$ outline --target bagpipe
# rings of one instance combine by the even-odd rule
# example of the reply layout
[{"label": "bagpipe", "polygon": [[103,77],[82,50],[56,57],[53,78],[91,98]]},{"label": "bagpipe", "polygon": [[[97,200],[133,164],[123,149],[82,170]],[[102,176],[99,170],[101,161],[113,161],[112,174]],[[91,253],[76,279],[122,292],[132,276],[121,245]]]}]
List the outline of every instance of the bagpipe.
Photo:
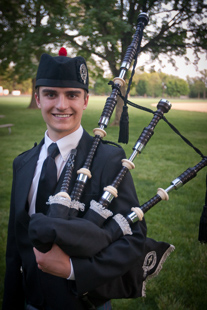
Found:
[{"label": "bagpipe", "polygon": [[[121,120],[125,127],[124,132],[124,136],[128,135],[126,123],[127,123],[127,103],[139,108],[140,107],[128,101],[127,99],[138,56],[140,49],[144,29],[148,22],[148,15],[142,12],[138,17],[136,31],[126,53],[120,69],[120,74],[111,82],[112,86],[112,90],[111,94],[107,99],[102,113],[98,123],[99,127],[93,130],[94,134],[93,142],[83,167],[77,171],[77,177],[73,188],[70,195],[68,193],[75,162],[77,150],[72,150],[66,166],[65,174],[60,192],[53,196],[50,196],[48,202],[49,208],[47,214],[37,213],[31,216],[29,227],[29,236],[32,242],[33,246],[43,253],[49,251],[55,242],[59,247],[71,257],[91,258],[124,236],[129,236],[133,235],[133,225],[138,222],[142,222],[145,213],[162,200],[169,200],[168,194],[171,190],[176,189],[183,185],[195,177],[197,173],[207,165],[207,156],[205,156],[197,149],[193,146],[194,149],[201,155],[202,159],[197,165],[184,171],[181,175],[171,182],[171,185],[166,189],[159,188],[156,195],[141,206],[134,206],[126,216],[119,213],[113,214],[113,209],[109,208],[111,203],[118,197],[118,188],[129,171],[135,168],[133,161],[139,153],[140,154],[151,138],[158,123],[162,119],[167,122],[172,129],[181,136],[183,140],[192,146],[190,142],[178,132],[174,126],[168,122],[164,115],[169,112],[171,105],[168,100],[162,99],[158,102],[156,111],[152,111],[146,108],[141,108],[154,114],[148,126],[144,128],[141,134],[135,144],[131,156],[127,159],[122,159],[122,167],[112,183],[103,188],[103,193],[98,201],[92,200],[89,208],[85,210],[85,206],[81,199],[85,189],[88,180],[92,177],[90,169],[93,164],[94,157],[101,141],[106,135],[106,129],[116,105],[119,95],[124,101],[123,114]],[[174,250],[174,246],[165,242],[159,242],[146,237],[143,255],[132,268],[128,267],[128,272],[124,274],[122,280],[129,278],[136,291],[127,295],[121,292],[117,295],[111,284],[109,289],[103,290],[99,295],[107,299],[145,296],[145,284],[148,278],[158,274],[167,256]],[[207,242],[207,206],[204,207],[200,228],[199,239],[202,242]],[[121,87],[125,86],[125,78],[126,72],[130,69],[133,59],[134,63],[132,74],[125,97],[121,95]],[[114,286],[118,285],[118,280],[114,279]],[[84,215],[79,215],[84,211]]]}]

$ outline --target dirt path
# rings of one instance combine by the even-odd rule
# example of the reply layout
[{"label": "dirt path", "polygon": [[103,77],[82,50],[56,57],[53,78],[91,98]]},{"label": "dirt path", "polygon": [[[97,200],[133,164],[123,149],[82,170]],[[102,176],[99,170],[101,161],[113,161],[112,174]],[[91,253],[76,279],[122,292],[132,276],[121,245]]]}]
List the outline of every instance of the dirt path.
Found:
[{"label": "dirt path", "polygon": [[[203,103],[172,103],[172,108],[170,109],[181,110],[189,111],[202,112],[207,113],[207,102]],[[152,106],[157,106],[157,104],[152,104]]]}]

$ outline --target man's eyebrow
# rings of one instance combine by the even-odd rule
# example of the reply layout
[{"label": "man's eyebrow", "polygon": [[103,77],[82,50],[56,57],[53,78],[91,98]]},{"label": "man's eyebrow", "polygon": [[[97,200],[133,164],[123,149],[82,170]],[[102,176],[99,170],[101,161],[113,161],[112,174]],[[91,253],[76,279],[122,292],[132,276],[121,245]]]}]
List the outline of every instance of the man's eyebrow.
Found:
[{"label": "man's eyebrow", "polygon": [[81,94],[81,91],[79,90],[70,90],[66,91],[66,94]]},{"label": "man's eyebrow", "polygon": [[[69,90],[65,92],[67,95],[72,94],[81,94],[81,91],[79,90]],[[46,88],[41,91],[44,93],[50,92],[57,93],[57,91],[53,89],[48,89]]]},{"label": "man's eyebrow", "polygon": [[43,89],[42,92],[44,93],[51,92],[55,92],[53,93],[58,92],[56,90],[52,89]]}]

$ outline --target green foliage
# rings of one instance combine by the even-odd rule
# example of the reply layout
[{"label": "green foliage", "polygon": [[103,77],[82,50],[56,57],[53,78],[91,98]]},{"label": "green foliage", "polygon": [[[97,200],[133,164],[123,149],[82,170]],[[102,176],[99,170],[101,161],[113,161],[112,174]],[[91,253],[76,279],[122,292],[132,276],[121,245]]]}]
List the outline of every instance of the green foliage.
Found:
[{"label": "green foliage", "polygon": [[147,92],[147,81],[145,80],[140,79],[138,83],[136,88],[137,92],[140,96],[144,96]]},{"label": "green foliage", "polygon": [[[146,213],[145,217],[148,227],[148,237],[175,245],[175,250],[166,261],[159,275],[147,283],[146,298],[123,300],[113,300],[113,310],[167,310],[196,310],[204,310],[207,306],[206,284],[207,280],[207,250],[206,245],[201,245],[197,240],[200,215],[205,201],[205,189],[206,167],[198,172],[197,176],[178,190],[169,193],[170,201],[163,201]],[[8,129],[1,129],[0,134],[1,141],[0,166],[0,194],[1,198],[0,219],[1,232],[0,237],[0,308],[2,300],[5,265],[5,254],[10,197],[12,178],[12,160],[20,153],[32,147],[35,141],[39,143],[46,128],[39,110],[27,109],[30,98],[26,96],[18,97],[0,97],[0,112],[6,116],[0,120],[1,125],[6,122],[15,124],[9,136]],[[134,161],[136,167],[132,172],[133,177],[140,203],[144,203],[154,196],[158,187],[167,188],[173,180],[188,168],[197,164],[201,159],[199,155],[182,141],[169,127],[164,121],[160,121],[154,131],[153,136],[143,151]],[[178,130],[207,156],[207,113],[178,111],[172,110],[165,116]],[[151,114],[129,107],[129,131],[130,137],[128,145],[123,145],[128,159],[131,154],[133,147],[144,127],[148,125],[152,118]],[[93,136],[92,130],[97,126],[106,98],[99,96],[91,96],[88,108],[84,112],[82,125]],[[107,126],[107,140],[118,142],[118,127]],[[137,99],[133,102],[155,110],[151,105],[160,101],[156,99]],[[172,103],[177,101],[172,99]]]},{"label": "green foliage", "polygon": [[1,61],[0,70],[1,73],[13,62],[14,74],[18,76],[18,83],[26,79],[35,77],[37,67],[41,54],[46,51],[50,52],[52,46],[48,44],[56,44],[58,40],[62,42],[60,38],[64,32],[64,17],[66,13],[65,7],[67,2],[63,0],[59,1],[56,0],[43,2],[34,0],[26,1],[22,0],[15,3],[11,0],[6,1],[2,0],[0,7],[0,15],[2,19],[0,26],[0,32],[1,46],[0,57]]},{"label": "green foliage", "polygon": [[175,79],[168,79],[166,84],[167,90],[166,89],[167,94],[171,97],[178,97],[182,95],[188,95],[189,93],[189,87],[187,83],[187,82],[182,79],[176,78],[177,79],[173,78]]},{"label": "green foliage", "polygon": [[95,83],[92,91],[93,91],[95,95],[109,95],[111,92],[111,87],[112,86],[108,85],[109,79],[107,79],[99,77],[99,79],[98,77]]},{"label": "green foliage", "polygon": [[205,99],[206,98],[207,86],[207,70],[202,70],[204,71],[200,71],[201,77],[202,78],[193,78],[187,77],[188,82],[190,90],[190,97],[195,98],[195,97],[200,98],[204,97],[203,98]]},{"label": "green foliage", "polygon": [[32,94],[32,82],[31,78],[23,81],[20,83],[18,83],[18,77],[13,74],[13,70],[12,67],[8,67],[10,68],[7,68],[0,78],[0,84],[3,88],[4,89],[8,89],[10,93],[10,95],[13,90],[20,90],[21,92],[21,94]]},{"label": "green foliage", "polygon": [[161,96],[162,94],[162,82],[160,78],[158,73],[154,72],[153,71],[150,75],[150,77],[147,84],[147,92],[148,96],[155,97]]},{"label": "green foliage", "polygon": [[153,71],[154,72],[148,73],[145,72],[136,74],[135,77],[136,83],[135,81],[135,86],[137,93],[134,92],[133,95],[145,96],[154,97],[162,97],[164,93],[165,94],[170,97],[176,97],[185,96],[189,94],[189,87],[187,82],[186,81],[175,76],[165,74],[161,72],[157,72]]}]

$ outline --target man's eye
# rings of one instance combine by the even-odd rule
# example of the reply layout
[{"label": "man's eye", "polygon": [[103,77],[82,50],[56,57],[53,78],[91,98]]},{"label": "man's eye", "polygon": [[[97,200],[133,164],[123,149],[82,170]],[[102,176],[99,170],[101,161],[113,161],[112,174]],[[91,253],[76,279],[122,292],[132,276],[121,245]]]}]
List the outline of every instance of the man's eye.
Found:
[{"label": "man's eye", "polygon": [[56,96],[55,95],[54,93],[48,93],[47,96],[48,98],[52,98]]},{"label": "man's eye", "polygon": [[71,94],[70,93],[69,98],[75,98],[77,96],[75,94]]}]

